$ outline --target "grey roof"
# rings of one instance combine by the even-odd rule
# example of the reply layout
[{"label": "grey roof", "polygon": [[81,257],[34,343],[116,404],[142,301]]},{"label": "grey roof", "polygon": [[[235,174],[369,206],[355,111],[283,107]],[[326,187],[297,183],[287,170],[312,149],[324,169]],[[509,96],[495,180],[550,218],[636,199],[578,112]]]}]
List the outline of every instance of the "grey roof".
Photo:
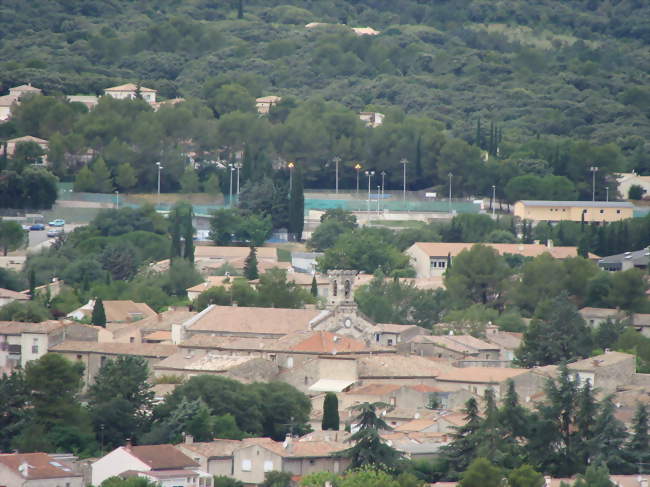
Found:
[{"label": "grey roof", "polygon": [[611,201],[607,202],[599,201],[575,201],[531,200],[521,200],[521,202],[528,206],[544,206],[567,207],[581,206],[582,207],[607,208],[634,208],[634,204],[627,202],[623,202]]},{"label": "grey roof", "polygon": [[635,251],[622,253],[604,257],[598,260],[598,264],[616,264],[626,262],[631,262],[635,266],[647,266],[650,259],[650,247]]}]

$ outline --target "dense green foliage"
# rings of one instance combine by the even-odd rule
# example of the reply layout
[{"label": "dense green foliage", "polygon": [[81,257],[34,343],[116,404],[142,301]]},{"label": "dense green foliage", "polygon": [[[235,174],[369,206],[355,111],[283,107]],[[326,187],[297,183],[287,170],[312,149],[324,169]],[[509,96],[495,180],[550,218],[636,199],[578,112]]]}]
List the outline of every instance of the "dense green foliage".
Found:
[{"label": "dense green foliage", "polygon": [[[235,151],[243,151],[242,185],[270,170],[274,156],[300,163],[306,187],[334,187],[333,156],[341,157],[340,187],[354,187],[355,161],[372,161],[373,170],[386,170],[388,188],[401,186],[400,158],[409,159],[409,188],[444,187],[451,170],[456,194],[488,194],[495,183],[498,200],[511,202],[523,186],[528,197],[590,196],[588,166],[599,165],[597,195],[603,196],[607,176],[613,171],[634,168],[644,173],[650,166],[646,144],[650,98],[646,65],[648,53],[647,5],[630,0],[613,4],[596,0],[558,4],[547,0],[532,6],[522,0],[495,6],[483,0],[444,1],[429,5],[413,0],[388,3],[373,0],[311,3],[250,0],[239,13],[232,2],[150,0],[146,2],[96,0],[80,5],[64,1],[22,3],[12,0],[3,3],[1,12],[13,20],[2,28],[0,82],[4,88],[30,81],[46,94],[21,103],[13,121],[3,127],[0,138],[29,134],[51,140],[49,158],[57,175],[66,178],[77,177],[85,188],[102,191],[156,188],[156,160],[164,165],[163,190],[214,191],[216,181],[227,194],[229,175],[208,162],[220,157],[233,162]],[[144,101],[105,100],[89,113],[83,105],[57,98],[57,93],[101,94],[105,88],[129,81],[157,89],[161,98],[185,97],[188,101],[153,112]],[[283,99],[261,120],[255,113],[255,98],[267,94],[281,95]],[[382,127],[367,129],[356,114],[363,110],[387,114]],[[375,36],[356,36],[350,27],[368,25],[381,33]],[[94,150],[96,160],[86,169],[78,170],[86,149]],[[187,164],[187,152],[196,153],[197,169]],[[308,22],[320,22],[326,25],[306,29]],[[481,149],[490,155],[487,164],[481,160]]]},{"label": "dense green foliage", "polygon": [[[222,437],[223,418],[228,416],[234,419],[234,432],[240,435],[269,436],[279,440],[284,439],[287,433],[302,434],[310,430],[307,423],[311,406],[309,399],[290,385],[280,382],[244,384],[224,377],[205,375],[199,375],[179,386],[158,406],[154,410],[154,421],[151,433],[145,437],[145,441],[154,442],[179,440],[181,432],[196,434],[195,438],[210,437]],[[198,419],[202,424],[196,424],[193,430],[182,429],[184,422],[190,422]],[[192,404],[205,411],[197,415],[192,408]]]},{"label": "dense green foliage", "polygon": [[28,240],[28,235],[26,231],[22,229],[21,225],[12,221],[2,221],[0,218],[0,251],[5,256],[11,251],[13,251],[21,247],[25,246]]},{"label": "dense green foliage", "polygon": [[[520,405],[511,380],[499,408],[496,403],[493,390],[486,391],[482,415],[475,399],[470,399],[465,406],[466,423],[456,429],[451,443],[442,448],[440,458],[428,465],[413,464],[419,475],[428,480],[468,478],[468,472],[472,471],[472,477],[481,475],[481,471],[492,471],[494,476],[506,477],[504,470],[511,470],[507,475],[513,485],[544,485],[536,471],[555,476],[568,476],[584,472],[588,465],[602,465],[612,473],[627,474],[636,472],[635,458],[646,457],[645,446],[648,440],[647,429],[647,406],[639,405],[630,433],[612,413],[615,408],[610,397],[598,401],[588,382],[580,384],[566,366],[561,366],[558,378],[547,382],[545,399],[531,411]],[[480,458],[499,468],[502,473],[483,468],[471,467],[473,461]],[[585,476],[590,476],[588,468]]]},{"label": "dense green foliage", "polygon": [[235,277],[227,290],[225,286],[218,286],[210,288],[200,294],[192,304],[195,310],[200,311],[212,304],[229,306],[234,303],[239,306],[248,307],[301,308],[306,304],[316,302],[316,298],[308,291],[288,280],[286,270],[278,268],[271,268],[259,277],[259,283],[254,287],[245,279]]}]

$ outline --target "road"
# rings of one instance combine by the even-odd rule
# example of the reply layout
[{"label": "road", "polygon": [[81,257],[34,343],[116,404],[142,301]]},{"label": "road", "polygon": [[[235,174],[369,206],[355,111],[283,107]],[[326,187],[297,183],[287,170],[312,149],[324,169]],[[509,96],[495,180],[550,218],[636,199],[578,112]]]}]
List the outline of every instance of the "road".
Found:
[{"label": "road", "polygon": [[[29,242],[27,252],[33,253],[38,251],[49,246],[54,239],[55,238],[47,238],[47,230],[52,228],[46,225],[46,229],[41,231],[29,231]],[[83,224],[66,224],[64,227],[64,231],[67,233],[72,232],[76,228],[85,225]]]}]

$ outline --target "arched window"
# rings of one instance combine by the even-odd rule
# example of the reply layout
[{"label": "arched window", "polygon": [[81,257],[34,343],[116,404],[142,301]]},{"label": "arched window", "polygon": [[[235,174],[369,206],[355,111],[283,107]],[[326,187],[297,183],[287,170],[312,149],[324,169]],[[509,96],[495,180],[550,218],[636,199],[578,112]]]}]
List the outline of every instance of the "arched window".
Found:
[{"label": "arched window", "polygon": [[346,280],[344,284],[345,298],[349,298],[350,296],[351,288],[351,284],[349,280]]},{"label": "arched window", "polygon": [[334,281],[333,284],[333,296],[337,296],[337,281]]}]

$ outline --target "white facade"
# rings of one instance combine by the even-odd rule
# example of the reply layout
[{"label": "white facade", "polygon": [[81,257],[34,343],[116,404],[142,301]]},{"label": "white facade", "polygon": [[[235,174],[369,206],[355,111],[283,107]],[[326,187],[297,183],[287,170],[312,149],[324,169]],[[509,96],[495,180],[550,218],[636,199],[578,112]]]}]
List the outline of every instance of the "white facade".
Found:
[{"label": "white facade", "polygon": [[124,447],[119,447],[93,463],[91,467],[92,471],[91,479],[93,485],[98,486],[109,477],[116,476],[128,470],[145,471],[149,471],[151,467],[134,456]]}]

